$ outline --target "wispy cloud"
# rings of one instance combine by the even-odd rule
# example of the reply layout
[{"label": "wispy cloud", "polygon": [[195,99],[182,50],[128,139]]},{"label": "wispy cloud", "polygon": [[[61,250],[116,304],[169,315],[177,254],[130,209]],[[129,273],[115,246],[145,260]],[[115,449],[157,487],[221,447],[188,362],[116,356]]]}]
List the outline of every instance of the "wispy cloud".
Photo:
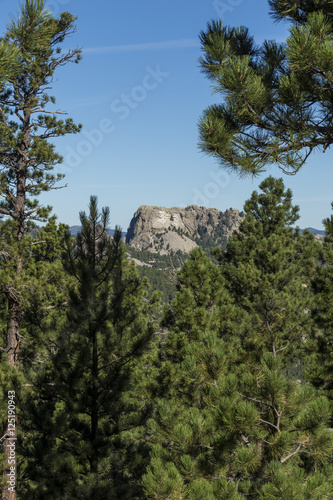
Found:
[{"label": "wispy cloud", "polygon": [[117,188],[120,189],[129,189],[136,188],[134,189],[144,188],[156,188],[157,186],[158,185],[148,184],[143,184],[141,185],[136,183],[128,184],[130,183],[116,184],[107,184],[109,183],[104,184],[100,183],[94,184],[88,183],[90,184],[79,184],[78,186],[82,188],[105,189]]},{"label": "wispy cloud", "polygon": [[90,54],[88,53],[94,54],[117,53],[122,52],[141,51],[162,50],[175,49],[180,50],[178,49],[198,48],[200,45],[199,41],[195,39],[182,39],[178,40],[173,40],[158,42],[139,43],[135,44],[119,45],[110,46],[92,47],[83,49],[83,53]]},{"label": "wispy cloud", "polygon": [[301,198],[295,199],[296,204],[297,203],[313,203],[328,202],[332,201],[332,197],[311,197],[309,198],[305,198],[299,199]]}]

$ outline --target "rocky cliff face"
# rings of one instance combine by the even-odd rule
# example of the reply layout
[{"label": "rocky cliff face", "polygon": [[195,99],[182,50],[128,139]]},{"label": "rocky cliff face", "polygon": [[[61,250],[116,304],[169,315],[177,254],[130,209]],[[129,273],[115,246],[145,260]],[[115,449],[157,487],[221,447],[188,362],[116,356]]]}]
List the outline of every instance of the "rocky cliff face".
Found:
[{"label": "rocky cliff face", "polygon": [[148,250],[154,253],[167,254],[173,251],[179,251],[187,253],[200,244],[207,242],[215,243],[217,245],[226,242],[234,230],[238,228],[240,222],[243,216],[237,209],[231,209],[227,210],[223,213],[216,209],[209,209],[195,205],[184,208],[175,207],[171,208],[148,206],[141,206],[135,213],[131,221],[126,237],[126,242],[138,250]]}]

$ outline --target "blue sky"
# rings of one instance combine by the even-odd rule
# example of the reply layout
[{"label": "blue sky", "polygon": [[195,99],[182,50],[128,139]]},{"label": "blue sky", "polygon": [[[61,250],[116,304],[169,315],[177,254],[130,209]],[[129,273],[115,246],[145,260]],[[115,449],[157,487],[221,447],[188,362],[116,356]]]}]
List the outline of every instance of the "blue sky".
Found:
[{"label": "blue sky", "polygon": [[[83,130],[81,134],[56,140],[57,151],[64,156],[64,163],[58,170],[66,173],[67,188],[42,195],[43,202],[51,204],[60,221],[72,225],[77,224],[79,210],[86,210],[91,193],[98,196],[100,207],[109,205],[111,213],[111,226],[120,225],[125,230],[139,205],[186,206],[194,203],[223,210],[231,207],[242,209],[244,202],[266,176],[256,179],[241,179],[222,170],[216,162],[199,151],[197,122],[203,110],[210,104],[219,100],[219,96],[212,94],[209,82],[200,71],[197,61],[201,54],[198,36],[209,20],[222,17],[225,24],[234,26],[246,25],[259,43],[266,39],[284,40],[288,32],[286,24],[274,24],[268,13],[267,0],[170,0],[166,1],[146,0],[107,1],[103,0],[47,0],[47,6],[57,15],[66,10],[77,16],[77,32],[64,43],[65,48],[82,47],[83,58],[79,65],[68,65],[58,71],[52,93],[57,99],[56,109],[64,110],[77,122],[82,123]],[[316,153],[296,176],[285,176],[279,169],[270,169],[266,173],[284,178],[285,184],[294,192],[294,202],[301,206],[299,226],[322,228],[321,219],[330,216],[333,186],[332,151],[324,154]],[[0,0],[1,28],[3,34],[10,12],[15,14],[18,4],[15,0]]]}]

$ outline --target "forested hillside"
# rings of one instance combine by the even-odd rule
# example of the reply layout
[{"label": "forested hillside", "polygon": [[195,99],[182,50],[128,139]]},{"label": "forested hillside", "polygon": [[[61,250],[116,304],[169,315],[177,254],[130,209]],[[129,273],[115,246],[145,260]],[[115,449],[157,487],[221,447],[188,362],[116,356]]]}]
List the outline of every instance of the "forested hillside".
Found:
[{"label": "forested hillside", "polygon": [[[256,499],[323,500],[333,498],[333,381],[332,377],[333,313],[333,215],[325,214],[325,239],[320,241],[310,231],[295,229],[300,211],[283,179],[267,176],[245,203],[241,213],[232,209],[225,213],[193,205],[184,209],[142,206],[135,216],[139,226],[132,225],[127,244],[118,226],[109,236],[110,208],[98,206],[98,196],[91,195],[87,210],[78,206],[80,227],[73,236],[38,196],[58,187],[63,176],[53,171],[63,161],[51,140],[79,132],[82,127],[62,116],[49,92],[61,67],[81,59],[80,49],[65,49],[77,21],[68,11],[55,18],[43,0],[25,0],[17,17],[13,17],[0,43],[0,338],[1,500],[32,499],[143,500],[147,499],[226,500]],[[258,173],[271,164],[278,164],[284,173],[296,173],[314,149],[326,150],[333,141],[332,110],[333,26],[329,2],[269,0],[274,17],[292,23],[287,45],[265,42],[261,48],[255,47],[246,28],[226,28],[220,21],[210,23],[200,37],[204,52],[200,66],[226,97],[225,103],[207,108],[200,122],[201,148],[240,174]],[[176,243],[192,241],[190,252],[168,248],[163,238],[177,233]],[[154,213],[151,235],[147,230],[147,213]]]},{"label": "forested hillside", "polygon": [[[150,294],[157,290],[162,292],[162,302],[169,302],[175,297],[177,280],[177,273],[185,262],[189,259],[191,253],[168,248],[166,252],[161,253],[156,248],[153,253],[150,248],[147,250],[138,250],[130,244],[126,244],[126,250],[128,257],[134,261],[137,266],[138,273],[142,277],[147,277],[150,283]],[[216,263],[217,262],[214,256],[214,250],[218,247],[225,251],[229,239],[234,231],[238,230],[239,225],[244,213],[233,210],[237,212],[237,219],[231,222],[228,218],[220,219],[218,224],[209,232],[205,226],[198,225],[198,231],[194,236],[187,233],[184,234],[199,248]],[[324,231],[319,231],[313,228],[308,229],[314,236],[316,240],[322,242],[324,239]],[[163,233],[158,236],[163,239]],[[301,230],[302,233],[306,230]]]}]

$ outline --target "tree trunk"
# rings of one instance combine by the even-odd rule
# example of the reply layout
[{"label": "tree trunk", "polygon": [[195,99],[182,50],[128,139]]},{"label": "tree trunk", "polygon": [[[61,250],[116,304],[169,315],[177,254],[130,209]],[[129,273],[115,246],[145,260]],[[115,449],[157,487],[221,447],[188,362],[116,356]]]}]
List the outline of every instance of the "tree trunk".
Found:
[{"label": "tree trunk", "polygon": [[[5,485],[3,488],[1,498],[3,500],[16,500],[17,475],[16,458],[17,418],[15,410],[15,416],[11,415],[6,416],[6,420],[4,424],[3,437],[4,437],[3,446],[3,452],[5,455],[5,462],[4,475]],[[7,346],[6,350],[8,354],[8,360],[10,365],[14,367],[17,362],[19,349],[19,335],[21,308],[19,299],[17,300],[11,299],[8,305],[11,312],[7,332]],[[15,423],[9,421],[10,417],[15,419]],[[8,399],[8,406],[9,408],[10,399]],[[7,397],[6,393],[4,396]]]},{"label": "tree trunk", "polygon": [[8,307],[10,316],[7,331],[7,344],[6,351],[8,355],[8,360],[10,365],[14,367],[18,360],[19,346],[20,316],[21,318],[21,306],[19,298],[11,298],[8,302]]},{"label": "tree trunk", "polygon": [[[25,221],[26,191],[27,163],[27,154],[30,138],[29,124],[31,115],[30,110],[25,113],[24,126],[24,139],[22,142],[17,169],[16,178],[16,196],[14,210],[14,218],[17,222],[17,227],[16,240],[19,246],[24,236],[26,221]],[[15,287],[7,292],[9,320],[7,330],[7,343],[6,350],[8,357],[9,364],[14,367],[18,363],[19,347],[20,321],[21,317],[21,303],[19,291]],[[15,474],[15,484],[16,482],[16,450],[15,453],[15,464],[11,463],[13,443],[16,445],[17,430],[17,416],[15,413],[15,436],[10,436],[8,426],[8,418],[4,425],[4,435],[8,436],[4,441],[3,446],[3,451],[5,455],[5,466],[4,475],[6,481],[8,477],[9,468],[14,466]],[[9,490],[8,485],[3,488],[1,500],[16,500],[16,483],[14,489]],[[19,253],[17,258],[16,277],[16,282],[19,282],[23,265],[22,257],[18,248]],[[9,436],[16,439],[8,439]]]},{"label": "tree trunk", "polygon": [[93,333],[93,340],[92,344],[93,352],[93,360],[92,373],[93,377],[92,382],[92,397],[91,420],[91,434],[92,454],[90,462],[90,469],[93,474],[98,478],[98,450],[96,444],[97,439],[98,435],[98,392],[99,388],[98,373],[98,350],[97,333],[95,330]]},{"label": "tree trunk", "polygon": [[[13,429],[13,424],[9,424],[8,420],[10,415],[7,416],[4,425],[3,438],[4,436],[3,447],[3,452],[5,456],[4,478],[5,482],[1,495],[1,500],[16,500],[16,490],[17,484],[16,480],[17,476],[16,457],[17,420],[16,410],[15,412],[15,423]],[[19,339],[21,312],[21,304],[18,290],[12,291],[8,292],[8,302],[9,318],[7,330],[7,344],[6,349],[9,365],[13,367],[18,363],[19,347]],[[22,260],[19,258],[16,272],[18,277],[20,276],[22,267]],[[14,481],[10,483],[9,479],[14,477]]]}]

